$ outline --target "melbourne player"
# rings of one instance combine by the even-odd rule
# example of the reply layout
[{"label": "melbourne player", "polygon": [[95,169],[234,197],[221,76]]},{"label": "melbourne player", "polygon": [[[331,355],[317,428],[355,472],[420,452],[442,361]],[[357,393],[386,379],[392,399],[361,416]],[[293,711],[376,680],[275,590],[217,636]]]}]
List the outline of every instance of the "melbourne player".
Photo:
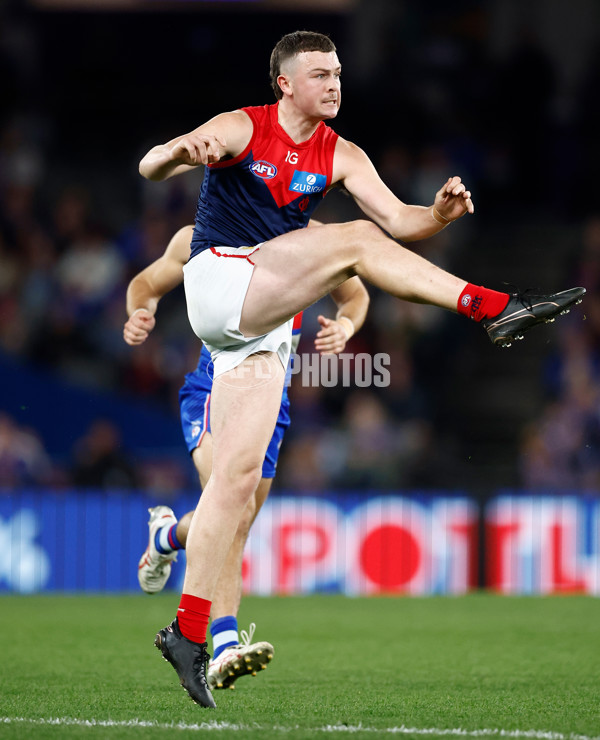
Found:
[{"label": "melbourne player", "polygon": [[[299,30],[280,39],[271,53],[270,73],[276,104],[223,112],[189,132],[150,149],[140,162],[139,172],[150,180],[163,180],[202,164],[209,165],[200,190],[191,258],[185,267],[184,283],[190,324],[211,352],[215,369],[211,413],[213,444],[212,474],[194,514],[188,540],[186,574],[176,618],[156,635],[155,644],[177,672],[182,685],[200,706],[215,707],[204,672],[205,638],[217,579],[243,512],[260,479],[263,459],[276,423],[291,344],[292,317],[354,275],[399,299],[430,304],[461,314],[482,325],[493,343],[505,346],[539,323],[551,320],[582,299],[585,289],[579,288],[543,296],[510,295],[470,283],[443,270],[399,243],[428,238],[474,209],[471,194],[458,176],[448,177],[429,206],[410,205],[399,200],[383,182],[365,151],[337,134],[326,124],[337,116],[341,102],[341,66],[334,43],[325,35]],[[311,215],[329,188],[342,184],[365,214],[366,219],[305,229]],[[259,378],[260,361],[271,363],[272,383],[265,383]],[[390,79],[389,96],[395,99],[399,93]],[[257,381],[249,387],[248,376]]]},{"label": "melbourne player", "polygon": [[[219,578],[212,606],[210,630],[213,643],[213,655],[208,667],[207,678],[210,689],[230,688],[241,675],[255,674],[266,666],[275,653],[273,646],[266,642],[252,642],[254,627],[238,632],[237,616],[241,599],[243,550],[252,524],[268,495],[275,476],[278,456],[285,431],[290,423],[287,382],[282,393],[277,422],[263,462],[261,478],[245,509]],[[193,226],[186,226],[179,230],[170,241],[163,255],[132,279],[127,290],[127,310],[129,317],[124,327],[124,340],[133,346],[143,343],[155,325],[155,315],[160,298],[183,281],[183,268],[189,257]],[[214,368],[209,352],[203,346],[196,370],[187,374],[179,395],[183,434],[204,490],[210,476],[212,464],[212,443],[210,412]],[[193,511],[186,514],[178,521],[172,509],[166,506],[157,506],[150,510],[148,547],[139,562],[138,575],[141,588],[148,593],[156,593],[163,589],[169,577],[178,550],[185,548]],[[368,293],[358,277],[353,277],[331,293],[337,307],[336,320],[318,316],[321,328],[315,339],[315,350],[321,353],[338,353],[344,350],[348,338],[363,325],[369,302]],[[294,320],[292,330],[292,349],[295,354],[300,337],[302,316],[298,315]]]}]

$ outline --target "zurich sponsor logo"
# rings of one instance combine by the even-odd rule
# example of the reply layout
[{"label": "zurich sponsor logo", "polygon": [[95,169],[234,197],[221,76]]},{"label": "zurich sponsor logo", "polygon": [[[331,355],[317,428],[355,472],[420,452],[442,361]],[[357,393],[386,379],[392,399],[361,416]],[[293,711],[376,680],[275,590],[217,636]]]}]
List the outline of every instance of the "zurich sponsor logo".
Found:
[{"label": "zurich sponsor logo", "polygon": [[253,161],[249,169],[258,177],[262,179],[271,179],[275,177],[277,173],[277,168],[272,164],[263,160]]},{"label": "zurich sponsor logo", "polygon": [[300,193],[309,194],[321,192],[325,189],[327,180],[325,175],[295,170],[288,190]]}]

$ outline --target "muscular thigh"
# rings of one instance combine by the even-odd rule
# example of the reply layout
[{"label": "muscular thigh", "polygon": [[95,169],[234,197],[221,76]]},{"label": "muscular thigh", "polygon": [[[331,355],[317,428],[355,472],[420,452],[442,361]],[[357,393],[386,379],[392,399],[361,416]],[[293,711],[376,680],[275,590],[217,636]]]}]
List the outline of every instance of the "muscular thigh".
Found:
[{"label": "muscular thigh", "polygon": [[261,467],[275,427],[281,402],[284,377],[284,369],[275,353],[266,353],[261,356],[253,355],[232,371],[225,372],[213,381],[211,424],[213,444],[212,465],[214,474],[228,476],[251,469]]},{"label": "muscular thigh", "polygon": [[355,273],[353,267],[356,257],[354,250],[356,224],[337,224],[298,230],[266,242],[253,256],[255,266],[242,310],[241,331],[249,336],[262,334],[283,323],[300,311],[311,305]]}]

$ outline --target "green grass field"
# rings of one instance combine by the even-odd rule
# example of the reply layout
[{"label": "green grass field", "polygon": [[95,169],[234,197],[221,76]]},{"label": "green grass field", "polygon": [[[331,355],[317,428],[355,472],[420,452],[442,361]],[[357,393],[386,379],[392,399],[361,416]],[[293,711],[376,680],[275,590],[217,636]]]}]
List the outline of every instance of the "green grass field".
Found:
[{"label": "green grass field", "polygon": [[157,596],[7,596],[0,599],[3,631],[0,690],[0,738],[171,738],[209,735],[224,738],[304,738],[351,735],[357,739],[392,734],[407,737],[470,737],[505,736],[560,740],[564,738],[600,738],[600,600],[588,597],[514,598],[483,594],[457,598],[390,598],[352,599],[336,596],[244,599],[240,616],[240,628],[254,620],[258,624],[255,639],[267,639],[275,644],[275,659],[260,676],[239,679],[236,690],[216,691],[217,710],[197,708],[179,686],[177,676],[153,646],[154,633],[173,618],[179,598],[173,594]]}]

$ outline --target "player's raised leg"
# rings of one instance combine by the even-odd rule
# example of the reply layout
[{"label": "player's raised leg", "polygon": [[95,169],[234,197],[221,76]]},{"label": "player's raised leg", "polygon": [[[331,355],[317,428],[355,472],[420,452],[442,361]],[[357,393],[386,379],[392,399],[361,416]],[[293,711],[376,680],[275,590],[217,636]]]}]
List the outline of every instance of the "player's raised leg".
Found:
[{"label": "player's raised leg", "polygon": [[493,342],[505,346],[537,324],[551,321],[580,301],[585,292],[582,287],[544,296],[532,296],[532,300],[476,286],[443,270],[385,235],[379,227],[368,221],[355,221],[345,224],[332,224],[288,233],[266,243],[253,256],[255,268],[245,299],[240,330],[248,336],[260,335],[274,328],[325,295],[350,276],[357,275],[379,288],[403,300],[434,305],[463,314],[482,324]]},{"label": "player's raised leg", "polygon": [[343,224],[331,224],[292,232],[278,237],[264,244],[253,256],[255,267],[245,299],[240,328],[245,335],[261,334],[279,325],[290,316],[318,300],[351,276],[358,274],[372,284],[402,299],[433,304],[455,311],[458,298],[467,282],[448,273],[387,237],[379,227],[368,221],[356,221]]}]

